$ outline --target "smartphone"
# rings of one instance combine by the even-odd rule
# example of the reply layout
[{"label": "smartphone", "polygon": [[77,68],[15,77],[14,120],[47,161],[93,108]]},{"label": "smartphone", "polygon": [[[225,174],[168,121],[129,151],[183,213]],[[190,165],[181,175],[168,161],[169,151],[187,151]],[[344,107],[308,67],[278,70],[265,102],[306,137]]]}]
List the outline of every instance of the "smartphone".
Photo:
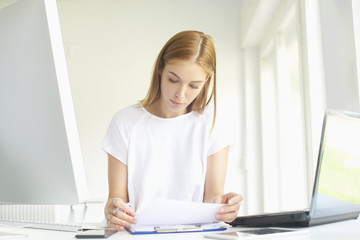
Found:
[{"label": "smartphone", "polygon": [[209,234],[205,234],[204,237],[214,239],[232,240],[243,239],[243,238],[248,239],[254,239],[269,238],[269,235],[276,237],[277,236],[282,236],[290,234],[294,234],[305,233],[308,231],[302,230],[285,229],[281,228],[263,228],[261,229],[255,229],[238,231],[230,232],[225,232]]},{"label": "smartphone", "polygon": [[117,232],[117,230],[108,229],[106,230],[90,230],[82,232],[74,236],[77,238],[106,238]]}]

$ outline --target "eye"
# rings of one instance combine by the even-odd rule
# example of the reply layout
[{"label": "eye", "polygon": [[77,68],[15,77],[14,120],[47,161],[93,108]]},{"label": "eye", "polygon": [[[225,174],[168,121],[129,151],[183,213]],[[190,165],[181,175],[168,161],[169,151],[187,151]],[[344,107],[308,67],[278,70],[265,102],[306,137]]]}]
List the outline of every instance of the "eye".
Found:
[{"label": "eye", "polygon": [[177,83],[179,81],[175,80],[174,80],[170,78],[169,78],[169,81],[172,83]]},{"label": "eye", "polygon": [[191,88],[195,89],[199,89],[199,86],[197,85],[190,85]]}]

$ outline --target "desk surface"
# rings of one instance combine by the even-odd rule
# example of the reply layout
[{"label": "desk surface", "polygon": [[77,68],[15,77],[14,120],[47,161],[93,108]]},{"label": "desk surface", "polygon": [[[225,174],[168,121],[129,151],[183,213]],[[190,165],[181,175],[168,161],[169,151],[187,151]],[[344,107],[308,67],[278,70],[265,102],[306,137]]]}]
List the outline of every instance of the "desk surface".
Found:
[{"label": "desk surface", "polygon": [[[356,240],[360,239],[360,219],[352,220],[341,222],[317,226],[308,228],[308,233],[302,234],[296,234],[292,236],[287,236],[286,239],[301,240],[328,240],[337,239]],[[4,227],[0,225],[0,231],[27,234],[27,238],[14,238],[12,239],[39,240],[60,240],[75,239],[75,233],[71,232],[67,232],[44,230],[20,228],[11,227],[13,228]],[[141,235],[132,235],[127,232],[118,232],[107,239],[112,240],[128,240],[135,239],[139,240],[146,239],[205,239],[202,232],[194,233],[159,234]],[[226,231],[234,231],[243,229],[245,228],[231,228]],[[267,239],[279,239],[274,237]]]}]

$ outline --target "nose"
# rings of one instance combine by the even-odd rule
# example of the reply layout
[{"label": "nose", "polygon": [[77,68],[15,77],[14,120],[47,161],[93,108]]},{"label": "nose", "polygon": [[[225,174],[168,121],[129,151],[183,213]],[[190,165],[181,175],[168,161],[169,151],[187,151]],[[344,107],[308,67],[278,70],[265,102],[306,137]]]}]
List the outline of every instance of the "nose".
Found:
[{"label": "nose", "polygon": [[186,90],[185,85],[180,85],[177,89],[175,95],[178,99],[182,99],[185,98],[185,97]]}]

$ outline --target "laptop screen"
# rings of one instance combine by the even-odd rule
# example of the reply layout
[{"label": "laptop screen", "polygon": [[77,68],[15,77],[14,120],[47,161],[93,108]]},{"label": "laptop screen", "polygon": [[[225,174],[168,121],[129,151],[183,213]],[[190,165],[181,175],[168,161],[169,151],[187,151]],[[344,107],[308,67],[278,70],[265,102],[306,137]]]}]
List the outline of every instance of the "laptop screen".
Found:
[{"label": "laptop screen", "polygon": [[330,110],[325,115],[324,120],[322,136],[319,153],[319,157],[312,203],[311,208],[311,214],[313,218],[317,218],[353,212],[360,212],[360,114]]}]

